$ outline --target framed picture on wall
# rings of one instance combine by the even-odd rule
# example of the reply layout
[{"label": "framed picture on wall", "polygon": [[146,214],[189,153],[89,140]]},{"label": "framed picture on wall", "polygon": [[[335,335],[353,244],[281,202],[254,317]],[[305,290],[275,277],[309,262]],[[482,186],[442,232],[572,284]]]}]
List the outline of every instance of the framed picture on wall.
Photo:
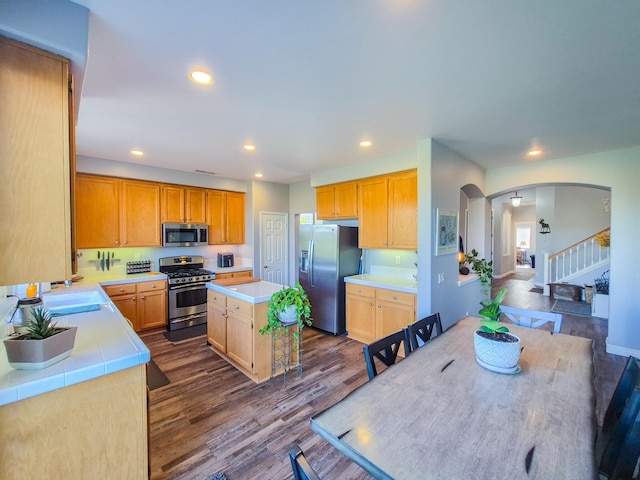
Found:
[{"label": "framed picture on wall", "polygon": [[436,231],[436,256],[457,253],[458,249],[458,211],[438,209],[436,211],[437,224]]}]

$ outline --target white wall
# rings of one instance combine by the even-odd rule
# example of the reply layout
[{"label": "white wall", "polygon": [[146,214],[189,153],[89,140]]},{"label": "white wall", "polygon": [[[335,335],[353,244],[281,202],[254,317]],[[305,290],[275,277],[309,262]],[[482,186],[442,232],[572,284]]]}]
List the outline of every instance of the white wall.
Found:
[{"label": "white wall", "polygon": [[[629,259],[637,257],[637,238],[640,238],[640,226],[638,210],[640,203],[640,190],[637,179],[640,178],[640,146],[635,148],[605,152],[550,161],[533,162],[523,165],[488,170],[486,176],[487,194],[497,194],[508,190],[525,178],[532,184],[565,183],[607,187],[611,189],[611,251],[609,333],[607,351],[623,355],[640,355],[640,329],[637,322],[640,317],[640,304],[636,298],[640,289],[640,270],[630,265]],[[542,249],[538,238],[538,252]],[[553,235],[553,220],[550,229]]]},{"label": "white wall", "polygon": [[[478,311],[480,282],[473,282],[464,287],[458,287],[458,262],[456,253],[438,256],[435,255],[435,208],[459,211],[460,205],[460,189],[467,184],[475,185],[483,192],[485,188],[485,172],[481,167],[431,139],[419,142],[418,149],[418,174],[419,184],[418,201],[419,240],[418,263],[418,319],[435,312],[440,313],[444,328],[447,328],[462,318],[468,313],[472,314]],[[468,238],[469,245],[465,245],[466,249],[476,248],[483,252],[488,251],[486,244],[486,233],[480,230],[487,230],[488,203],[483,199],[477,204],[474,199],[469,203],[474,215],[480,215],[482,227],[474,227],[474,239]],[[439,273],[444,275],[444,282],[439,284],[436,277]]]}]

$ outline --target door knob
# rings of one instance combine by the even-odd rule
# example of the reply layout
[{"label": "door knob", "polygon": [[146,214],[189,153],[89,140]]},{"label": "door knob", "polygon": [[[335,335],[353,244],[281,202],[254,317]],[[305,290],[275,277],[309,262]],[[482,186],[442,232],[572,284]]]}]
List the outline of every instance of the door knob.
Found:
[{"label": "door knob", "polygon": [[268,265],[264,265],[263,268],[266,269],[268,268]]}]

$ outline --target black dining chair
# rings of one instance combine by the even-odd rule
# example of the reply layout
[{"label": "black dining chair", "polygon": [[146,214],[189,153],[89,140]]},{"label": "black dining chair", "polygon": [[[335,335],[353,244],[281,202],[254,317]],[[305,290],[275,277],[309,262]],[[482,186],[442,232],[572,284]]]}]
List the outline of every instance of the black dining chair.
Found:
[{"label": "black dining chair", "polygon": [[[432,337],[435,329],[436,336],[442,334],[442,326],[439,313],[436,313],[419,320],[409,325],[407,329],[409,338],[411,351],[414,351],[421,346],[427,343]],[[418,339],[422,340],[422,344],[420,344]]]},{"label": "black dining chair", "polygon": [[627,361],[625,368],[619,379],[618,383],[607,408],[603,421],[602,430],[603,434],[608,434],[613,430],[621,415],[627,402],[633,391],[634,387],[640,386],[640,359],[630,356]]},{"label": "black dining chair", "polygon": [[634,471],[640,457],[640,388],[634,387],[621,415],[612,431],[599,465],[599,474],[610,480],[620,480],[633,478]]},{"label": "black dining chair", "polygon": [[404,344],[404,353],[405,357],[409,355],[411,351],[409,345],[409,341],[407,329],[403,329],[391,334],[363,347],[363,352],[368,374],[370,380],[377,375],[377,371],[374,358],[379,359],[385,366],[389,367],[395,363],[399,352],[401,344]]},{"label": "black dining chair", "polygon": [[297,445],[289,451],[289,456],[294,477],[294,480],[320,480],[318,476],[306,459],[304,453],[300,447]]}]

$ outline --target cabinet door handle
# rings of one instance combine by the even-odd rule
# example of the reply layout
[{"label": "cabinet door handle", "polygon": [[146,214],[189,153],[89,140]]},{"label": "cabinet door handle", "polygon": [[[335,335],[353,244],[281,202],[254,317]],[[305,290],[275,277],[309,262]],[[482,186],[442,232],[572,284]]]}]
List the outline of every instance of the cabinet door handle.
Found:
[{"label": "cabinet door handle", "polygon": [[120,292],[124,292],[124,288],[120,288]]},{"label": "cabinet door handle", "polygon": [[152,284],[152,288],[156,288],[156,287],[155,283],[153,286]]},{"label": "cabinet door handle", "polygon": [[120,244],[119,243],[116,239],[115,244],[116,245]]},{"label": "cabinet door handle", "polygon": [[126,245],[127,243],[126,239],[124,242],[123,240],[123,244]]},{"label": "cabinet door handle", "polygon": [[360,293],[362,292],[361,289],[358,289],[357,292]]},{"label": "cabinet door handle", "polygon": [[382,305],[378,304],[378,308],[381,308],[381,306]]},{"label": "cabinet door handle", "polygon": [[142,295],[141,300],[144,300],[146,298],[143,296]]},{"label": "cabinet door handle", "polygon": [[392,300],[397,300],[397,296],[394,295],[392,298],[394,299]]},{"label": "cabinet door handle", "polygon": [[132,298],[132,301],[135,302],[136,300],[136,298]]},{"label": "cabinet door handle", "polygon": [[371,306],[375,306],[374,303],[370,303]]},{"label": "cabinet door handle", "polygon": [[239,309],[240,308],[239,305],[235,305],[234,308],[235,309]]}]

